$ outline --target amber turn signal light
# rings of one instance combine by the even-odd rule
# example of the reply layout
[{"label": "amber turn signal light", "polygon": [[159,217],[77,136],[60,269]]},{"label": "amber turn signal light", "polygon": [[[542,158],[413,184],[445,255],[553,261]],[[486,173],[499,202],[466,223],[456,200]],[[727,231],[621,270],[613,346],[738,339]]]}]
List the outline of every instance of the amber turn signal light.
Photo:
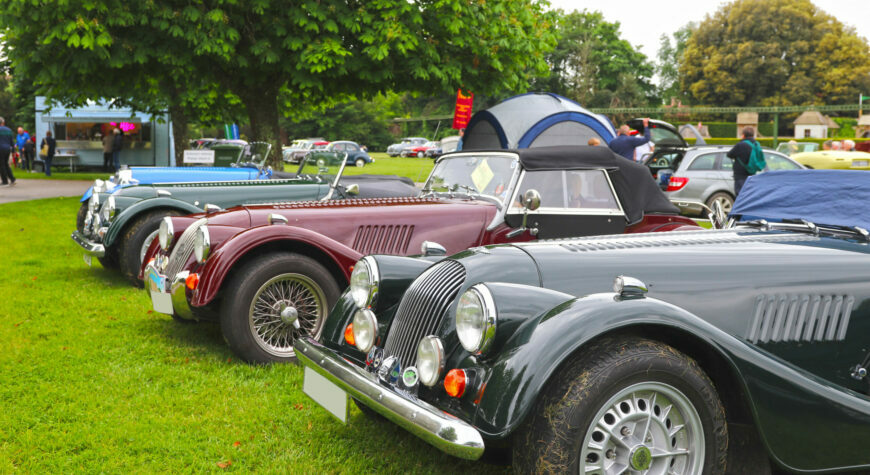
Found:
[{"label": "amber turn signal light", "polygon": [[194,273],[190,274],[189,274],[185,280],[185,284],[189,290],[194,290],[198,287],[199,279],[198,274]]},{"label": "amber turn signal light", "polygon": [[355,342],[353,330],[353,325],[351,322],[346,328],[344,334],[345,341],[351,346],[355,346]]},{"label": "amber turn signal light", "polygon": [[458,398],[463,395],[466,387],[467,378],[465,370],[459,369],[452,369],[447,374],[444,381],[444,386],[446,391],[450,396]]}]

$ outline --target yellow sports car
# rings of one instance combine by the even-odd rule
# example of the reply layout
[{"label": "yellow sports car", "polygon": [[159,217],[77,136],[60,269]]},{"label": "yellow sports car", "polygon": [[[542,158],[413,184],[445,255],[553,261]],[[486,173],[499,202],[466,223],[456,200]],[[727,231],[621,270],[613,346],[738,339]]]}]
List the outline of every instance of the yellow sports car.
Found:
[{"label": "yellow sports car", "polygon": [[818,169],[843,169],[870,170],[870,153],[851,151],[818,151],[814,152],[799,153],[792,155],[791,158],[796,161],[809,168]]}]

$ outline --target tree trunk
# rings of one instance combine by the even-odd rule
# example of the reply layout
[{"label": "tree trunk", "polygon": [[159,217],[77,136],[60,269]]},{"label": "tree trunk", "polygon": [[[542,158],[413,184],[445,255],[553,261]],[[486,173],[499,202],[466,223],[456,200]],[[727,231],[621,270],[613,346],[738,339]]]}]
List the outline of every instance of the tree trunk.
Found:
[{"label": "tree trunk", "polygon": [[266,164],[272,166],[275,171],[283,171],[283,164],[281,151],[280,130],[278,118],[278,91],[270,88],[262,91],[253,91],[247,90],[243,92],[236,91],[245,105],[249,117],[252,134],[251,141],[267,142],[272,144],[272,149]]},{"label": "tree trunk", "polygon": [[188,118],[182,106],[178,105],[173,105],[169,107],[170,119],[172,122],[172,127],[174,143],[174,148],[175,154],[174,158],[176,166],[183,166],[183,153],[185,149],[189,148],[189,127]]}]

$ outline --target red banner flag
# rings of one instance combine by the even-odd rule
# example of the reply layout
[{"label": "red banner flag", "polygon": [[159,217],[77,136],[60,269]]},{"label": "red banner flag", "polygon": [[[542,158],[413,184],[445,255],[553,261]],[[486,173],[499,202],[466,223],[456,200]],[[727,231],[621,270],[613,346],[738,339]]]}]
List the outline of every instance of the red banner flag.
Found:
[{"label": "red banner flag", "polygon": [[469,90],[467,94],[463,94],[463,90],[459,89],[457,92],[457,96],[452,129],[462,129],[467,127],[472,114],[473,99],[474,95]]}]

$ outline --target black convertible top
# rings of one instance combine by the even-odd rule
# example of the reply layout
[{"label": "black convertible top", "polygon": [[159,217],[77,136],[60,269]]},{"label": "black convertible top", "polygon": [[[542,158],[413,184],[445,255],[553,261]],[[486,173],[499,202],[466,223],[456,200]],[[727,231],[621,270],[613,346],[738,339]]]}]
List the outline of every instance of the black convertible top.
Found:
[{"label": "black convertible top", "polygon": [[[506,151],[518,154],[523,168],[530,171],[547,170],[606,169],[612,182],[630,225],[640,221],[646,213],[678,214],[679,210],[669,201],[652,177],[649,169],[645,166],[617,155],[605,146],[552,146],[510,150]],[[477,152],[507,152],[504,150],[473,151]]]}]

